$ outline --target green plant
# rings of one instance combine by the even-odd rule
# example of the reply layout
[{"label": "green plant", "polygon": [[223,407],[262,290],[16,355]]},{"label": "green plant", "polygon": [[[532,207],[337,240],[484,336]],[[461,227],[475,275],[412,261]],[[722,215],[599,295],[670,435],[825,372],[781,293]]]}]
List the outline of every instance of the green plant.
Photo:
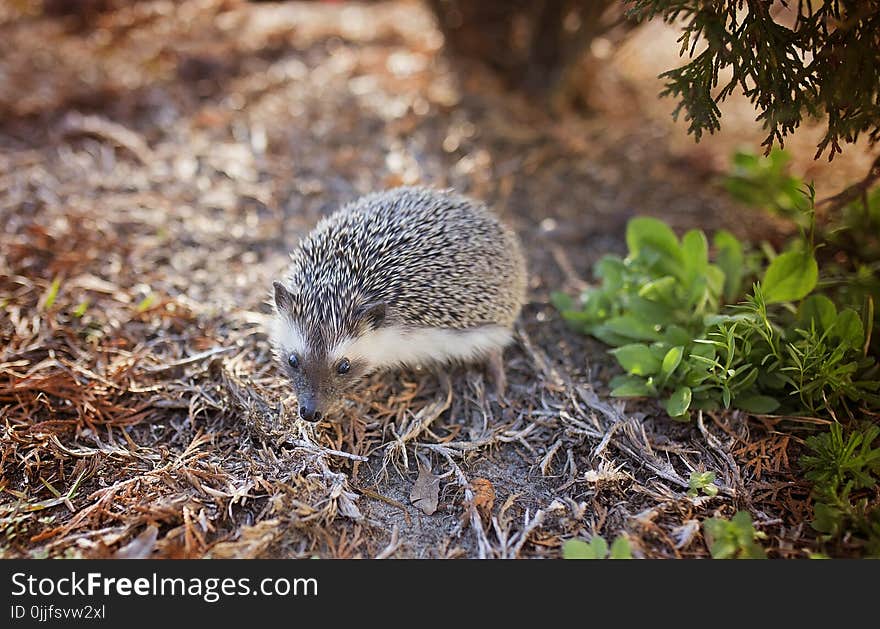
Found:
[{"label": "green plant", "polygon": [[[826,210],[817,224],[813,223],[815,217],[809,207],[805,206],[802,191],[806,185],[802,179],[789,174],[786,169],[791,157],[784,151],[775,147],[767,156],[759,156],[748,151],[738,151],[733,155],[731,171],[723,178],[723,184],[731,196],[748,205],[787,217],[803,228],[815,230],[818,237],[833,255],[826,255],[823,261],[824,289],[837,303],[855,308],[866,308],[865,301],[870,298],[875,304],[880,298],[880,194],[880,187],[872,191],[867,187],[870,182],[861,182],[848,188],[849,200],[834,197],[825,204]],[[872,329],[880,329],[880,319],[869,317],[866,322],[874,322],[864,327],[869,339]]]},{"label": "green plant", "polygon": [[59,293],[61,285],[61,279],[57,277],[53,279],[53,280],[43,299],[43,304],[42,309],[45,311],[49,311],[54,304]]},{"label": "green plant", "polygon": [[[595,267],[601,285],[584,291],[578,301],[558,292],[551,298],[571,326],[616,347],[611,352],[626,373],[611,379],[613,397],[662,397],[669,416],[687,421],[692,409],[736,408],[755,413],[769,413],[781,408],[831,414],[855,404],[880,405],[880,379],[874,359],[866,354],[864,317],[849,307],[839,311],[827,297],[812,293],[818,284],[818,263],[806,237],[789,250],[773,258],[745,298],[740,291],[745,279],[760,275],[759,265],[732,234],[720,231],[713,239],[714,261],[710,260],[708,240],[702,231],[690,230],[680,240],[664,222],[640,216],[627,224],[628,257],[605,256]],[[733,306],[724,305],[739,298],[743,301]]]},{"label": "green plant", "polygon": [[137,313],[142,313],[147,311],[156,303],[157,295],[152,292],[147,295],[137,304],[136,309]]},{"label": "green plant", "polygon": [[767,557],[764,550],[756,540],[766,538],[765,534],[755,530],[750,515],[744,511],[738,511],[729,521],[722,518],[711,518],[703,521],[703,530],[711,556],[715,559],[763,559]]},{"label": "green plant", "polygon": [[748,150],[740,150],[735,152],[732,159],[732,170],[723,180],[724,185],[729,194],[738,200],[750,206],[778,213],[802,222],[804,201],[802,190],[804,183],[800,178],[792,176],[788,173],[788,164],[791,158],[787,153],[775,147],[767,156],[760,156]]},{"label": "green plant", "polygon": [[706,472],[699,472],[693,471],[689,478],[689,489],[687,493],[688,497],[695,497],[701,492],[707,496],[716,496],[718,493],[718,488],[714,483],[716,477],[715,472],[710,471]]},{"label": "green plant", "polygon": [[588,542],[577,539],[570,539],[563,543],[563,559],[633,559],[628,539],[622,535],[617,537],[612,544],[609,552],[608,544],[603,537],[596,535]]},{"label": "green plant", "polygon": [[810,453],[801,457],[800,462],[805,471],[805,478],[813,482],[814,516],[812,527],[823,535],[823,541],[837,540],[847,533],[851,542],[865,547],[868,553],[875,556],[880,555],[880,506],[876,490],[880,479],[880,447],[873,447],[880,436],[880,428],[876,425],[867,425],[862,428],[853,428],[847,431],[838,423],[833,423],[828,432],[806,438],[806,445]]}]

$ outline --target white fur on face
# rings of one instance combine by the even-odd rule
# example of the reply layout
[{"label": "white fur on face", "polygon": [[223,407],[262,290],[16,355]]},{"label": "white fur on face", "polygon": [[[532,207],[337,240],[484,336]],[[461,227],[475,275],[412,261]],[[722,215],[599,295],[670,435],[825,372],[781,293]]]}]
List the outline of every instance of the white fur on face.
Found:
[{"label": "white fur on face", "polygon": [[289,318],[283,315],[276,315],[272,320],[270,327],[270,338],[274,346],[288,353],[295,353],[301,356],[306,352],[306,343],[305,338],[301,331]]},{"label": "white fur on face", "polygon": [[389,326],[370,331],[360,337],[346,339],[334,348],[330,357],[333,362],[345,356],[351,360],[361,359],[375,369],[452,362],[476,362],[494,350],[500,350],[512,341],[511,330],[501,326],[485,326],[468,330],[454,330],[439,328],[421,328],[411,329]]}]

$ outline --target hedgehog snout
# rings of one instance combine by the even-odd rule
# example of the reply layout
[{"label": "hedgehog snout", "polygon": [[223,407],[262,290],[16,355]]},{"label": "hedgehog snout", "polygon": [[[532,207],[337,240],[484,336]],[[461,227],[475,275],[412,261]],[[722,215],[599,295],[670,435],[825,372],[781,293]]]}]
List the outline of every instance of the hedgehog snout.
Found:
[{"label": "hedgehog snout", "polygon": [[317,410],[317,406],[313,398],[304,395],[299,401],[299,413],[301,418],[310,422],[319,422],[322,416],[321,412]]}]

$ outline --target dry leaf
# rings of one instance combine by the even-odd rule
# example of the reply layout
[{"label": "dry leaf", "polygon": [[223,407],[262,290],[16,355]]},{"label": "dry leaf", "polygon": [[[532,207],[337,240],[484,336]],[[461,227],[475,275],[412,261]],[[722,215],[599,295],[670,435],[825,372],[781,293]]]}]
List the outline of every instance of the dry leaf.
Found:
[{"label": "dry leaf", "polygon": [[440,479],[432,473],[430,467],[419,465],[419,475],[413,486],[410,496],[411,503],[419,508],[427,515],[431,515],[437,510],[439,494]]},{"label": "dry leaf", "polygon": [[484,521],[488,521],[491,517],[496,495],[493,484],[488,479],[482,478],[474,478],[470,483],[470,487],[474,493],[473,504]]}]

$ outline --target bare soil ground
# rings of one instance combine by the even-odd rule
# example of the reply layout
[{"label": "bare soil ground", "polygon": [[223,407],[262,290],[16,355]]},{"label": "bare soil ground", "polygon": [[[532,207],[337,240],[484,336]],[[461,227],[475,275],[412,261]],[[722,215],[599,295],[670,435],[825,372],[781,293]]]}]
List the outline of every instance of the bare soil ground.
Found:
[{"label": "bare soil ground", "polygon": [[[622,402],[609,397],[606,382],[616,371],[601,344],[571,332],[547,303],[550,290],[579,290],[600,255],[621,251],[625,222],[637,213],[661,216],[677,227],[728,228],[752,240],[781,238],[787,228],[732,205],[714,181],[735,141],[731,139],[693,146],[667,118],[671,103],[658,104],[646,51],[662,29],[638,36],[601,71],[595,116],[554,118],[475,71],[456,74],[442,55],[442,39],[426,9],[416,2],[251,4],[214,0],[140,3],[95,17],[88,25],[2,8],[0,18],[0,557],[558,557],[564,538],[626,535],[639,557],[707,557],[698,522],[709,516],[750,510],[772,557],[803,556],[810,543],[808,490],[795,468],[800,437],[808,426],[732,413],[701,416],[695,424],[673,423],[653,401]],[[478,369],[442,375],[412,372],[376,376],[335,421],[313,426],[294,421],[295,401],[272,361],[264,330],[269,287],[285,266],[286,254],[320,217],[365,192],[409,182],[452,187],[487,201],[520,233],[528,251],[532,284],[515,347],[507,352],[509,398],[499,405]],[[692,470],[716,470],[721,490],[717,497],[686,497]],[[439,486],[436,512],[410,503],[420,467],[427,468],[418,488]],[[811,167],[819,185],[842,186],[820,165]],[[860,176],[858,154],[849,163]]]}]

